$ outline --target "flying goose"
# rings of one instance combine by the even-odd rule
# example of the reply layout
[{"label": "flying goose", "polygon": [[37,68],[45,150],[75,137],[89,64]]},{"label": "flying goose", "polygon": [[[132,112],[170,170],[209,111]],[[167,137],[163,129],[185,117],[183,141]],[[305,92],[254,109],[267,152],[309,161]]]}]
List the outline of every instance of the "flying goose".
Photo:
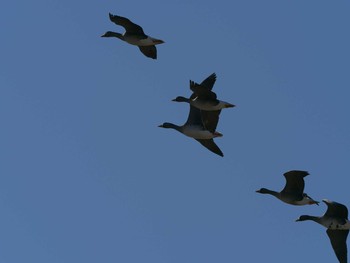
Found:
[{"label": "flying goose", "polygon": [[223,101],[218,100],[216,94],[212,90],[214,84],[216,80],[216,74],[214,73],[208,77],[200,84],[195,83],[195,82],[190,80],[190,88],[193,92],[189,99],[182,96],[177,97],[172,101],[181,102],[186,102],[199,109],[207,111],[214,111],[221,110],[227,108],[236,107],[233,104]]},{"label": "flying goose", "polygon": [[219,147],[214,142],[213,138],[222,137],[221,133],[215,131],[216,129],[219,118],[219,112],[210,112],[202,111],[190,105],[190,109],[187,121],[184,125],[180,126],[170,123],[166,122],[158,126],[158,127],[174,129],[182,133],[187,136],[195,139],[205,147],[214,153],[223,157],[223,154]]},{"label": "flying goose", "polygon": [[305,205],[318,204],[319,202],[314,200],[305,193],[303,192],[305,184],[304,179],[305,175],[306,176],[310,174],[306,171],[293,170],[288,172],[284,173],[284,177],[286,178],[286,184],[283,190],[280,192],[273,191],[265,188],[260,188],[262,189],[255,191],[262,194],[269,194],[274,196],[284,202],[289,204],[296,205]]},{"label": "flying goose", "polygon": [[346,206],[342,204],[332,201],[325,199],[321,201],[327,204],[327,209],[324,215],[320,217],[316,216],[302,215],[296,220],[297,222],[302,221],[311,220],[322,225],[327,228],[326,232],[330,240],[333,249],[340,263],[347,263],[347,249],[346,240],[349,233],[350,225],[348,218],[348,210]]},{"label": "flying goose", "polygon": [[159,39],[153,38],[145,34],[142,28],[138,25],[130,21],[129,19],[109,13],[109,17],[112,22],[125,28],[126,32],[122,34],[110,31],[108,31],[100,37],[115,37],[120,39],[132,45],[138,46],[140,50],[144,55],[153,59],[157,59],[157,50],[155,45],[164,43],[165,42]]}]

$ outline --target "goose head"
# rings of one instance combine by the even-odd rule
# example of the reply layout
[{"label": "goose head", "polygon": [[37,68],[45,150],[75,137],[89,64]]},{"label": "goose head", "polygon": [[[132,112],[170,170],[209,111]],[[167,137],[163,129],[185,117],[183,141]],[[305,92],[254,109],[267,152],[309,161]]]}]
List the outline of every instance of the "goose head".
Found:
[{"label": "goose head", "polygon": [[297,219],[294,221],[298,222],[302,221],[313,220],[314,222],[315,217],[313,216],[306,215],[302,215]]},{"label": "goose head", "polygon": [[262,188],[256,191],[257,193],[266,194],[270,194],[271,192],[271,190],[264,188]]},{"label": "goose head", "polygon": [[182,96],[179,96],[174,99],[171,101],[180,102],[189,102],[189,99]]},{"label": "goose head", "polygon": [[123,39],[123,35],[122,34],[110,31],[107,31],[106,33],[101,36],[102,37],[116,37],[122,39]]}]

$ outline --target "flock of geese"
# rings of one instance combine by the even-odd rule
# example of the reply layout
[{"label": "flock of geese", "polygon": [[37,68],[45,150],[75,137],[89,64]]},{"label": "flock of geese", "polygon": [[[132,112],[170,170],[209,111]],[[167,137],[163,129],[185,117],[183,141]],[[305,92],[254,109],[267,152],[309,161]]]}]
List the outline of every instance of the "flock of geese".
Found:
[{"label": "flock of geese", "polygon": [[[340,263],[347,263],[347,249],[346,240],[349,233],[350,226],[350,222],[348,219],[348,210],[345,205],[326,199],[321,200],[327,205],[327,210],[323,216],[318,216],[302,215],[295,221],[297,222],[310,220],[320,224],[327,228],[326,232],[330,240],[333,249]],[[319,205],[319,202],[314,200],[304,192],[305,183],[303,178],[310,174],[306,171],[294,170],[284,173],[286,181],[286,186],[279,192],[263,188],[256,191],[258,193],[272,195],[284,202],[293,205],[310,205],[314,204]]]},{"label": "flock of geese", "polygon": [[[181,126],[166,122],[158,127],[174,129],[187,136],[196,140],[210,151],[222,157],[223,153],[215,143],[213,139],[222,136],[216,129],[222,109],[236,107],[233,104],[223,101],[217,99],[217,96],[212,90],[216,80],[216,74],[213,73],[199,84],[190,80],[190,90],[193,92],[189,98],[181,96],[176,97],[173,101],[180,102],[185,102],[189,104],[190,108],[189,114],[186,122]],[[311,220],[322,225],[327,228],[326,232],[330,240],[334,252],[340,263],[347,263],[347,248],[346,241],[350,227],[350,222],[348,219],[348,208],[344,205],[324,198],[323,202],[327,205],[327,210],[323,216],[318,216],[302,215],[295,221],[302,221]],[[115,15],[109,14],[110,20],[117,25],[124,27],[125,31],[124,34],[108,31],[101,37],[116,37],[132,45],[138,46],[140,50],[145,56],[153,59],[157,59],[157,52],[156,45],[164,43],[165,41],[148,36],[144,32],[142,27],[132,22],[127,18]],[[319,202],[314,200],[304,192],[305,183],[303,178],[310,174],[305,171],[295,170],[284,173],[286,181],[285,187],[279,192],[263,188],[255,192],[259,193],[272,195],[284,202],[293,205],[310,205],[314,204],[319,205]]]}]

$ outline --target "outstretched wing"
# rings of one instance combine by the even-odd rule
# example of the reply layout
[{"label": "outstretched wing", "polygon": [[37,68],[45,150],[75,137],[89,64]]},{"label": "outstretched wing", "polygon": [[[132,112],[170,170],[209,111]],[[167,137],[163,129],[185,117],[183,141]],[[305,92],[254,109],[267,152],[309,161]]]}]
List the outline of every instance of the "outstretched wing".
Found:
[{"label": "outstretched wing", "polygon": [[127,32],[127,33],[134,34],[144,34],[142,27],[132,22],[128,19],[124,17],[119,16],[109,13],[109,16],[110,20],[116,24],[121,26],[124,27]]},{"label": "outstretched wing", "polygon": [[219,147],[216,145],[213,139],[196,139],[196,140],[209,150],[214,153],[222,157],[223,157],[223,154]]},{"label": "outstretched wing", "polygon": [[190,109],[187,121],[186,121],[185,125],[195,125],[204,127],[203,126],[202,118],[201,114],[201,111],[193,106],[191,105],[190,104]]},{"label": "outstretched wing", "polygon": [[208,89],[208,90],[212,90],[213,87],[216,81],[216,74],[214,73],[212,74],[204,80],[202,82],[200,85],[201,85]]},{"label": "outstretched wing", "polygon": [[333,217],[344,219],[348,219],[348,210],[346,206],[342,204],[332,201],[325,199],[324,198],[323,202],[327,204],[327,210],[324,216]]},{"label": "outstretched wing", "polygon": [[340,263],[347,263],[347,249],[346,240],[349,233],[349,230],[335,230],[327,229],[327,234],[331,242],[332,247]]},{"label": "outstretched wing", "polygon": [[201,84],[197,84],[196,82],[190,80],[190,88],[194,94],[191,96],[192,100],[194,98],[192,96],[198,97],[202,99],[209,100],[216,100],[217,97],[215,93]]},{"label": "outstretched wing", "polygon": [[221,110],[215,111],[207,111],[201,110],[202,121],[205,129],[206,129],[213,133],[217,130],[216,129],[219,119],[219,117]]},{"label": "outstretched wing", "polygon": [[286,179],[286,184],[283,190],[282,191],[286,193],[300,194],[301,196],[303,193],[305,184],[303,178],[309,174],[307,171],[292,170],[283,174]]},{"label": "outstretched wing", "polygon": [[140,50],[145,56],[153,59],[157,59],[157,51],[156,46],[152,45],[153,46],[138,46]]}]

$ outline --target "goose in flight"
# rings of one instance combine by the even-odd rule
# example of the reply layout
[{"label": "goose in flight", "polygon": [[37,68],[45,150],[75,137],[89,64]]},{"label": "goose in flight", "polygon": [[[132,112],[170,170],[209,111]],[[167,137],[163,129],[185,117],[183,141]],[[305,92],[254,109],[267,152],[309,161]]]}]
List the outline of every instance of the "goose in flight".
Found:
[{"label": "goose in flight", "polygon": [[149,36],[144,33],[142,27],[132,22],[127,18],[116,15],[112,15],[110,12],[109,16],[110,20],[116,24],[122,26],[126,30],[124,34],[116,33],[117,32],[108,31],[100,37],[115,37],[120,39],[132,45],[138,46],[141,52],[146,56],[153,59],[157,59],[157,50],[155,45],[164,43],[164,41]]},{"label": "goose in flight", "polygon": [[181,126],[166,122],[158,126],[158,127],[175,129],[183,134],[196,140],[209,150],[218,155],[223,157],[223,154],[219,147],[214,142],[213,138],[220,137],[223,135],[216,131],[217,124],[219,119],[219,111],[208,112],[210,111],[201,111],[190,104],[190,109],[188,117],[186,123]]},{"label": "goose in flight", "polygon": [[284,173],[284,176],[286,180],[286,184],[282,191],[278,192],[264,188],[256,191],[258,193],[265,194],[269,194],[274,196],[284,202],[289,204],[296,205],[305,205],[318,204],[319,202],[314,200],[305,193],[304,194],[304,189],[305,183],[303,178],[310,174],[307,171],[293,170],[288,172]]},{"label": "goose in flight", "polygon": [[325,199],[321,200],[327,205],[327,210],[323,216],[316,216],[302,215],[296,220],[297,222],[302,221],[310,220],[320,224],[327,228],[326,232],[330,240],[333,249],[339,262],[342,263],[347,263],[347,247],[346,240],[349,233],[350,225],[348,218],[348,210],[346,206],[342,204],[332,201]]},{"label": "goose in flight", "polygon": [[216,80],[216,75],[217,74],[213,73],[198,85],[196,82],[190,80],[190,88],[192,92],[193,92],[189,99],[182,96],[177,97],[172,101],[181,102],[186,102],[197,108],[201,110],[210,111],[217,111],[226,108],[236,107],[233,104],[223,101],[217,99],[217,95],[212,90]]}]

